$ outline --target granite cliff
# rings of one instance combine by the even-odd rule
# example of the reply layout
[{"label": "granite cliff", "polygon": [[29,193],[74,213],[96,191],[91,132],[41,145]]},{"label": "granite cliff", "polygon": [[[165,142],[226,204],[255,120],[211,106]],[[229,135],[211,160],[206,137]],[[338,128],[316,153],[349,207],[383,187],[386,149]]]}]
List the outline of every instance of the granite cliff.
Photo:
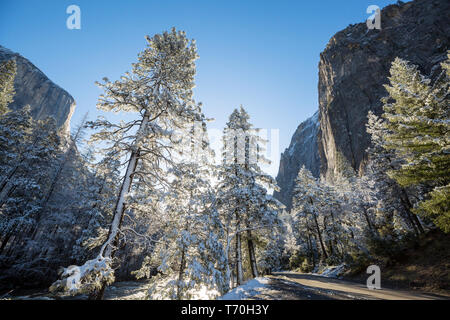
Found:
[{"label": "granite cliff", "polygon": [[52,115],[55,118],[59,127],[67,134],[70,127],[70,120],[75,108],[75,100],[71,95],[51,81],[46,75],[28,60],[17,53],[15,53],[8,49],[0,46],[0,63],[6,60],[15,59],[17,66],[17,73],[14,84],[16,93],[14,97],[14,102],[8,106],[14,110],[21,108],[26,105],[30,105],[33,118],[38,119],[42,119]]},{"label": "granite cliff", "polygon": [[[449,48],[450,22],[450,0],[417,0],[405,3],[399,1],[395,4],[385,7],[381,12],[381,30],[369,30],[365,22],[349,26],[332,37],[324,51],[320,54],[318,91],[319,105],[317,144],[319,158],[315,157],[316,152],[310,148],[315,145],[307,135],[303,137],[296,132],[292,140],[297,147],[292,150],[292,154],[284,152],[281,157],[280,168],[277,180],[281,190],[275,197],[290,207],[292,186],[299,169],[303,164],[317,176],[322,176],[328,181],[332,182],[335,175],[340,169],[343,163],[348,163],[357,171],[363,170],[366,159],[366,150],[370,142],[365,126],[369,109],[379,116],[382,112],[381,98],[388,95],[383,86],[388,80],[390,65],[395,58],[399,57],[419,66],[422,73],[435,77],[440,71],[440,64],[446,57],[446,53]],[[311,157],[317,160],[320,164],[311,164]],[[320,166],[320,172],[315,171]]]},{"label": "granite cliff", "polygon": [[450,0],[418,0],[410,2],[394,4],[384,8],[381,13],[381,30],[368,30],[365,23],[351,25],[331,38],[326,48],[320,55],[318,92],[319,96],[320,129],[318,145],[321,162],[321,174],[330,181],[338,170],[344,157],[357,172],[363,167],[370,138],[365,129],[368,111],[371,110],[379,116],[382,112],[381,98],[388,95],[383,86],[388,80],[390,65],[395,58],[399,57],[419,66],[424,74],[437,75],[442,61],[446,59],[446,52],[449,47],[450,23]]},{"label": "granite cliff", "polygon": [[315,177],[319,177],[320,171],[320,160],[318,152],[318,133],[319,129],[318,112],[316,112],[313,116],[300,124],[296,130],[293,136],[289,147],[281,154],[279,170],[277,177],[277,183],[280,188],[280,192],[274,192],[274,196],[280,201],[287,206],[288,211],[291,207],[292,192],[294,185],[294,181],[300,169],[303,165],[309,170],[310,170]]}]

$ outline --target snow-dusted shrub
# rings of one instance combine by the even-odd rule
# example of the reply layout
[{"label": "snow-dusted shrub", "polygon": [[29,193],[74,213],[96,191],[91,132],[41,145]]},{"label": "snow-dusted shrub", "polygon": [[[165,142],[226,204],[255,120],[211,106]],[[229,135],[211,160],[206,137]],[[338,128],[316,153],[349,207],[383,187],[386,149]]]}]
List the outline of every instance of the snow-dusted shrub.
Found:
[{"label": "snow-dusted shrub", "polygon": [[50,288],[50,292],[55,292],[62,291],[71,295],[89,293],[95,290],[101,289],[104,283],[108,284],[108,285],[114,282],[114,271],[111,267],[111,259],[99,256],[94,259],[87,261],[83,266],[77,266],[73,265],[63,269],[61,275],[61,279],[54,282]]}]

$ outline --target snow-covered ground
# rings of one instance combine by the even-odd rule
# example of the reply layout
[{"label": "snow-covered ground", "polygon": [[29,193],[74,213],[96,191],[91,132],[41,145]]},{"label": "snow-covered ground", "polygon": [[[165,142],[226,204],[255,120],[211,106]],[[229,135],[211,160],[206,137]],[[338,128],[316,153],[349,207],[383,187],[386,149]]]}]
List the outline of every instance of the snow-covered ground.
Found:
[{"label": "snow-covered ground", "polygon": [[[266,295],[269,291],[273,291],[273,289],[270,285],[270,278],[266,277],[258,277],[248,281],[242,285],[233,289],[218,299],[225,300],[241,300],[245,299],[252,298],[259,295]],[[339,264],[341,265],[328,267],[320,271],[320,273],[312,273],[312,275],[333,278],[337,278],[345,271],[346,265],[344,264]]]},{"label": "snow-covered ground", "polygon": [[220,298],[220,300],[241,300],[249,298],[259,294],[268,289],[268,285],[270,281],[270,279],[266,277],[258,277],[248,281],[244,284],[240,286],[233,289]]},{"label": "snow-covered ground", "polygon": [[325,268],[325,269],[318,273],[312,273],[312,275],[327,277],[332,278],[337,278],[342,275],[345,270],[346,270],[346,266],[345,263],[343,263],[337,266],[330,266]]}]

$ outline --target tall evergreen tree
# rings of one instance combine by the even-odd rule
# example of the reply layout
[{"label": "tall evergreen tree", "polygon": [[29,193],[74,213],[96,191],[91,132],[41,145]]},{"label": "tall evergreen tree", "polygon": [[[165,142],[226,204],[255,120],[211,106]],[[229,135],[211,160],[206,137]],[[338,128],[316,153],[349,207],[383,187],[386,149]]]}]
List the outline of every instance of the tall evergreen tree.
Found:
[{"label": "tall evergreen tree", "polygon": [[371,181],[376,193],[376,202],[371,204],[371,209],[375,211],[376,215],[375,227],[380,232],[380,236],[394,239],[407,233],[413,231],[417,236],[424,232],[424,228],[419,218],[412,212],[413,206],[408,193],[405,188],[399,185],[395,180],[388,176],[388,172],[399,169],[401,165],[401,159],[396,158],[395,150],[388,150],[384,148],[386,130],[383,119],[370,112],[368,116],[367,131],[371,136],[372,145],[367,151],[369,159],[367,167],[365,171],[365,178]]},{"label": "tall evergreen tree", "polygon": [[14,83],[15,75],[16,77],[17,68],[15,60],[11,60],[0,63],[0,116],[4,114],[8,111],[8,105],[13,102],[13,98],[15,94]]},{"label": "tall evergreen tree", "polygon": [[450,163],[449,147],[450,143],[449,104],[449,92],[450,80],[448,65],[448,60],[443,66],[444,70],[433,83],[421,74],[417,66],[411,65],[406,61],[396,58],[391,67],[390,85],[384,85],[389,95],[383,99],[384,118],[386,130],[384,148],[395,151],[398,158],[402,159],[403,163],[399,169],[391,171],[390,175],[402,186],[408,186],[420,184],[429,186],[434,189],[428,196],[432,198],[418,206],[416,211],[430,217],[436,225],[446,232],[450,231],[449,201]]},{"label": "tall evergreen tree", "polygon": [[195,69],[195,61],[198,57],[196,50],[195,41],[189,42],[184,32],[173,30],[147,38],[148,46],[139,56],[138,62],[134,64],[131,73],[127,72],[120,80],[112,82],[105,78],[103,84],[98,84],[105,90],[105,95],[101,95],[98,104],[100,110],[115,112],[128,112],[136,114],[135,120],[115,124],[102,118],[90,123],[88,127],[101,130],[92,136],[92,141],[101,141],[108,144],[109,149],[119,152],[120,158],[127,158],[125,162],[127,166],[116,202],[112,221],[107,239],[101,248],[98,257],[82,266],[66,269],[62,276],[66,280],[76,272],[79,282],[62,281],[55,283],[54,289],[61,287],[68,289],[72,292],[85,291],[93,291],[92,297],[98,299],[102,298],[105,285],[114,279],[111,267],[112,258],[116,249],[126,208],[130,199],[130,193],[136,186],[136,181],[145,185],[151,197],[158,193],[161,186],[166,183],[164,168],[172,165],[171,152],[176,141],[173,131],[197,120],[200,115],[192,97],[193,93]]},{"label": "tall evergreen tree", "polygon": [[[42,208],[42,199],[50,183],[52,171],[60,154],[60,139],[54,118],[48,118],[44,120],[32,121],[29,108],[26,107],[20,110],[8,112],[1,120],[2,122],[13,118],[21,123],[26,123],[18,115],[23,115],[31,121],[30,133],[26,136],[20,135],[24,140],[17,143],[18,150],[23,151],[16,158],[18,162],[14,163],[8,172],[0,197],[0,209],[2,226],[6,236],[2,241],[2,249],[5,260],[5,265],[9,266],[8,275],[20,274],[23,279],[39,277],[45,277],[44,269],[47,261],[38,256],[44,250],[48,250],[43,243],[34,241],[31,231],[35,229],[39,222],[39,213]],[[17,128],[12,123],[14,130]]]},{"label": "tall evergreen tree", "polygon": [[[293,206],[291,210],[293,216],[295,229],[305,233],[309,247],[311,253],[313,250],[320,251],[322,260],[326,260],[329,254],[326,248],[323,233],[324,226],[319,223],[320,219],[320,204],[322,201],[323,191],[322,187],[309,171],[303,166],[300,170],[296,179],[293,194]],[[317,250],[312,248],[312,243],[318,244]],[[315,242],[311,242],[313,238]]]},{"label": "tall evergreen tree", "polygon": [[215,202],[215,194],[211,183],[215,171],[211,161],[213,154],[209,146],[206,129],[206,124],[205,120],[193,124],[191,128],[183,134],[184,142],[181,152],[182,156],[176,167],[169,172],[171,176],[170,187],[161,200],[165,205],[159,217],[159,221],[161,235],[155,246],[155,251],[151,256],[146,258],[144,265],[137,273],[138,277],[149,276],[152,267],[159,271],[158,275],[152,278],[153,285],[149,293],[150,298],[189,299],[195,297],[195,293],[203,289],[207,288],[210,293],[214,292],[218,295],[225,292],[225,271],[223,267],[226,263],[223,246],[220,241],[223,235],[223,228],[221,224]]},{"label": "tall evergreen tree", "polygon": [[235,240],[235,268],[236,284],[240,285],[243,281],[242,240],[244,232],[247,238],[248,257],[252,276],[258,276],[258,270],[255,249],[254,234],[261,230],[278,223],[278,214],[281,204],[267,193],[267,188],[277,189],[274,179],[261,170],[260,164],[267,161],[262,154],[265,141],[258,136],[258,131],[252,128],[247,112],[242,108],[234,110],[230,117],[223,135],[223,162],[220,168],[218,191],[218,201],[224,223],[227,229],[227,255],[231,239]]}]

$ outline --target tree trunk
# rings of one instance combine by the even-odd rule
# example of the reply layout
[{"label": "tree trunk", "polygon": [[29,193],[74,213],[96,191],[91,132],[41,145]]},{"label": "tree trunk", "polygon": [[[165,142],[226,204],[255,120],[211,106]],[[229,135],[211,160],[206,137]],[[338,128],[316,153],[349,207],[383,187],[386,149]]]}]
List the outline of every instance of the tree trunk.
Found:
[{"label": "tree trunk", "polygon": [[[401,195],[400,198],[403,204],[406,208],[408,217],[412,224],[415,231],[417,235],[425,233],[425,231],[420,221],[416,215],[411,213],[411,208],[413,207],[410,201],[406,191],[404,188],[398,185],[398,187],[400,190]],[[391,165],[391,169],[395,170],[395,168]],[[391,160],[388,156],[388,161],[391,162]]]},{"label": "tree trunk", "polygon": [[[108,238],[101,248],[100,255],[106,258],[113,258],[118,241],[119,231],[123,220],[125,209],[125,200],[132,186],[133,175],[136,169],[138,162],[140,153],[140,149],[132,151],[128,165],[118,198],[115,207],[113,220],[109,231]],[[99,300],[103,299],[103,295],[106,286],[105,282],[100,290],[91,294],[89,298],[93,300]],[[148,113],[145,114],[138,132],[143,130],[146,126],[149,120]]]},{"label": "tree trunk", "polygon": [[250,263],[252,275],[255,278],[259,276],[257,268],[255,253],[254,245],[251,232],[250,230],[247,230],[247,240],[249,256]]},{"label": "tree trunk", "polygon": [[334,255],[334,249],[332,240],[329,240],[328,243],[329,251],[329,255],[332,256]]},{"label": "tree trunk", "polygon": [[425,231],[420,221],[420,220],[416,214],[412,213],[409,214],[411,215],[414,222],[415,222],[420,233],[423,234],[425,233]]},{"label": "tree trunk", "polygon": [[232,261],[230,258],[230,247],[231,239],[229,235],[229,223],[227,223],[226,232],[226,246],[225,250],[226,254],[225,253],[226,259],[226,267],[225,265],[226,271],[226,276],[228,283],[228,288],[232,288],[234,283],[232,273],[233,266],[232,265]]},{"label": "tree trunk", "polygon": [[312,244],[311,235],[308,230],[308,234],[307,236],[308,240],[309,252],[310,257],[312,261],[313,266],[313,270],[316,266],[315,251]]},{"label": "tree trunk", "polygon": [[[181,284],[184,279],[184,273],[186,266],[186,251],[187,249],[185,244],[183,244],[182,247],[182,253],[181,257],[179,274],[178,278],[177,289],[177,299],[181,301],[182,297]],[[184,231],[188,232],[189,230],[189,225],[187,224]],[[192,200],[192,190],[190,194]],[[191,209],[189,205],[189,213]]]},{"label": "tree trunk", "polygon": [[184,271],[186,266],[185,253],[185,248],[182,249],[182,254],[181,258],[180,267],[178,278],[177,289],[177,299],[180,300],[181,300],[182,296],[181,288],[181,284],[184,279]]},{"label": "tree trunk", "polygon": [[[47,207],[48,203],[53,195],[57,184],[61,177],[61,175],[68,162],[71,158],[70,156],[76,145],[76,142],[80,136],[83,126],[86,120],[87,113],[82,120],[82,124],[78,129],[69,146],[60,162],[55,174],[51,182],[49,189],[41,202],[41,207],[36,214],[36,222],[39,222],[40,219]],[[34,239],[36,234],[36,230],[32,235],[32,239]]]},{"label": "tree trunk", "polygon": [[307,257],[312,260],[313,260],[312,250],[312,246],[310,238],[310,236],[311,235],[307,234],[307,239],[306,243],[307,247]]},{"label": "tree trunk", "polygon": [[[315,212],[312,213],[314,219],[317,235],[319,240],[322,251],[325,259],[329,258],[328,257],[324,244],[322,238],[321,233]],[[310,198],[309,199],[312,206],[313,206],[313,201],[310,196]]]},{"label": "tree trunk", "polygon": [[[136,168],[139,155],[138,151],[132,153],[129,162],[124,181],[122,184],[120,192],[115,208],[114,212],[114,216],[109,232],[107,240],[101,249],[101,253],[103,257],[112,259],[115,252],[116,246],[117,248],[119,231],[123,220],[125,209],[125,199],[129,192],[132,184],[133,173]],[[98,292],[91,295],[90,299],[97,300],[102,300],[106,284],[105,282],[102,287]]]},{"label": "tree trunk", "polygon": [[0,194],[0,208],[5,204],[11,194],[13,189],[14,189],[14,185],[11,183],[7,183],[5,187],[3,189]]},{"label": "tree trunk", "polygon": [[317,234],[322,251],[323,254],[325,259],[329,258],[325,248],[322,238],[320,229],[318,223],[317,219],[314,213],[313,214],[314,220]]},{"label": "tree trunk", "polygon": [[365,208],[363,208],[363,214],[365,218],[368,225],[368,227],[371,233],[375,233],[376,231],[371,222],[369,217],[367,213],[367,209]]},{"label": "tree trunk", "polygon": [[241,235],[239,232],[236,236],[236,282],[237,286],[241,285],[243,282],[243,278],[242,261],[241,242]]},{"label": "tree trunk", "polygon": [[2,253],[6,246],[8,242],[12,235],[12,232],[10,232],[2,239],[2,243],[0,247],[0,254]]},{"label": "tree trunk", "polygon": [[414,229],[418,229],[414,231],[416,231],[417,235],[424,234],[425,232],[422,225],[419,220],[415,214],[411,213],[412,205],[404,188],[401,188],[401,200],[405,206],[407,210],[407,214],[410,221],[413,226]]},{"label": "tree trunk", "polygon": [[4,188],[5,188],[9,181],[12,177],[19,167],[18,165],[11,169],[9,173],[5,176],[0,184],[0,192],[2,193]]}]

